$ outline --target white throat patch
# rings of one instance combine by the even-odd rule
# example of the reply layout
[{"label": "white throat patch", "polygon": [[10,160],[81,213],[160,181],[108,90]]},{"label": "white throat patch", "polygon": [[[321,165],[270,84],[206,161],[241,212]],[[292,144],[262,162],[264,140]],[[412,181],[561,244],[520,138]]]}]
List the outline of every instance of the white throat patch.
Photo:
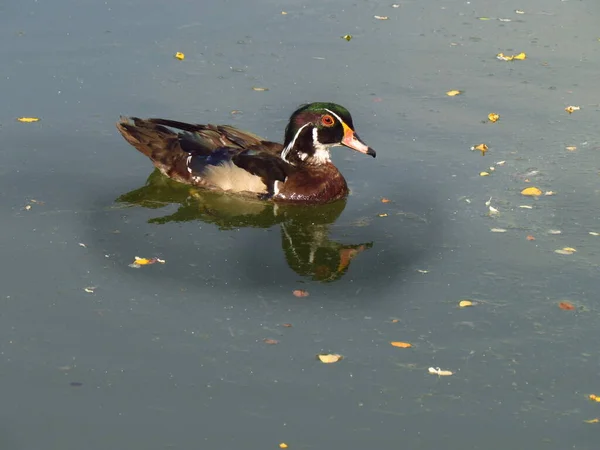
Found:
[{"label": "white throat patch", "polygon": [[315,152],[311,159],[318,164],[324,164],[331,161],[329,148],[332,146],[326,145],[319,142],[318,137],[318,131],[316,127],[313,130],[313,145]]}]

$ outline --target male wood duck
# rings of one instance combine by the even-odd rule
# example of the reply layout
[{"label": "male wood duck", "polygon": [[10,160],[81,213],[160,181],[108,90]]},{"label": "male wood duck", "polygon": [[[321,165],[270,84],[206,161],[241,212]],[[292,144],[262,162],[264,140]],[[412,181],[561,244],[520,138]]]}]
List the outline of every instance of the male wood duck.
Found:
[{"label": "male wood duck", "polygon": [[360,140],[354,129],[351,116],[347,109],[334,103],[313,103],[302,106],[293,113],[286,128],[284,144],[267,141],[251,133],[242,131],[227,125],[200,125],[162,119],[144,119],[122,117],[116,126],[126,140],[142,153],[149,157],[155,166],[166,176],[176,181],[204,188],[254,196],[261,199],[283,202],[327,203],[346,197],[349,191],[345,179],[330,160],[330,147],[342,145],[362,153],[375,157],[375,151]]}]

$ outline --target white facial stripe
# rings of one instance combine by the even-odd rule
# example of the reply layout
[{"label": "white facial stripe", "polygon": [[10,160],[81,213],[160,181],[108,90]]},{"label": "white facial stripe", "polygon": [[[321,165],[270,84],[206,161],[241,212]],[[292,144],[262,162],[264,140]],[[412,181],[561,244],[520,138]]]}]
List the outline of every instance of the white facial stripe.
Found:
[{"label": "white facial stripe", "polygon": [[305,127],[309,125],[309,123],[308,123],[299,128],[299,129],[292,140],[284,150],[282,151],[281,155],[281,159],[289,163],[286,158],[291,150],[294,146],[296,140],[301,132]]},{"label": "white facial stripe", "polygon": [[328,109],[324,109],[327,111],[334,116],[335,116],[340,123],[346,125],[346,126],[348,125],[343,121],[339,115]]}]

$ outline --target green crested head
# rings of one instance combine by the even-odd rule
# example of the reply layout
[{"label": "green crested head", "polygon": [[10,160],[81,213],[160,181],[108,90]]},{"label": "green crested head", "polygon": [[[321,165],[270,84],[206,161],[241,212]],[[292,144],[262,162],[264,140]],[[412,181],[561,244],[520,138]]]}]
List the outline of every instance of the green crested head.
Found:
[{"label": "green crested head", "polygon": [[321,164],[329,162],[329,148],[333,146],[342,145],[374,157],[376,153],[360,140],[354,130],[352,118],[348,110],[342,106],[334,103],[324,102],[317,102],[300,106],[291,116],[285,134],[285,143],[282,158],[292,164]]}]

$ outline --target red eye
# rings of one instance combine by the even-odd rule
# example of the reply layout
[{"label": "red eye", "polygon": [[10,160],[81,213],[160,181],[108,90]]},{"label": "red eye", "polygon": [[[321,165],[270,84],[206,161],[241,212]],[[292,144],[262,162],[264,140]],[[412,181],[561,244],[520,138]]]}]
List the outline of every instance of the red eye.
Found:
[{"label": "red eye", "polygon": [[325,115],[321,118],[321,122],[324,126],[329,127],[330,127],[334,125],[334,120],[332,116],[330,115]]}]

